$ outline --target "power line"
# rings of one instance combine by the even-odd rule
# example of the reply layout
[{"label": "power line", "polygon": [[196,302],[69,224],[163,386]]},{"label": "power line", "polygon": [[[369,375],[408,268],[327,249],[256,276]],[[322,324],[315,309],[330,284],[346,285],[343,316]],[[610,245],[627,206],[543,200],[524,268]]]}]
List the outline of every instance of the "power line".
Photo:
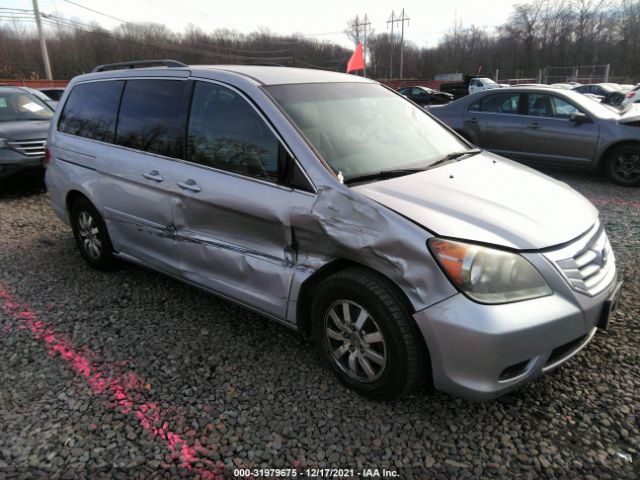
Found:
[{"label": "power line", "polygon": [[0,7],[0,11],[7,11],[6,13],[16,12],[17,13],[27,13],[32,14],[34,10],[30,9],[20,9],[4,7]]},{"label": "power line", "polygon": [[[231,47],[224,47],[216,45],[212,45],[199,43],[194,44],[210,49],[213,48],[227,50],[226,56],[234,56],[246,59],[257,60],[286,60],[293,57],[287,56],[275,56],[268,57],[248,56],[240,55],[234,52],[247,53],[257,53],[274,54],[292,52],[291,48],[287,49],[275,50],[270,51],[266,50],[255,50],[235,49]],[[130,41],[130,39],[117,37],[111,33],[104,30],[100,32],[95,32],[95,27],[91,25],[75,20],[71,20],[55,15],[50,14],[46,15],[47,19],[52,18],[58,22],[53,22],[49,21],[49,24],[59,23],[64,25],[78,28],[89,33],[98,33],[117,40]],[[204,55],[217,57],[219,58],[224,57],[225,53],[213,52],[209,50],[203,50],[185,46],[179,46],[190,53],[196,53]],[[154,45],[136,41],[147,46],[167,46],[171,44],[163,43]]]},{"label": "power line", "polygon": [[13,21],[20,22],[33,23],[34,21],[33,17],[31,16],[23,16],[25,17],[19,16],[7,16],[0,14],[0,20],[5,21]]},{"label": "power line", "polygon": [[65,2],[76,6],[92,12],[118,21],[124,23],[130,23],[127,21],[113,16],[93,9],[79,4],[70,0],[61,0]]},{"label": "power line", "polygon": [[238,55],[231,53],[224,54],[210,51],[192,48],[186,46],[167,43],[159,43],[153,44],[124,37],[124,38],[116,36],[105,30],[98,31],[92,26],[77,21],[69,20],[53,15],[46,16],[58,20],[54,21],[48,18],[42,19],[47,23],[51,25],[59,24],[63,26],[70,26],[78,29],[86,33],[97,35],[113,39],[117,41],[127,42],[149,47],[157,47],[180,52],[196,54],[211,58],[221,58],[226,60],[230,57],[234,57],[241,60],[250,61],[269,61],[273,62],[292,61],[293,56],[263,57]]},{"label": "power line", "polygon": [[[109,39],[119,42],[128,43],[148,47],[160,48],[173,51],[200,55],[205,58],[218,59],[224,61],[234,61],[250,63],[270,62],[279,63],[299,64],[307,67],[336,70],[336,66],[329,66],[333,64],[343,63],[343,59],[336,59],[326,60],[325,67],[300,60],[290,55],[282,55],[274,56],[280,53],[293,53],[294,47],[275,50],[260,50],[238,49],[216,45],[198,43],[194,44],[208,49],[194,48],[184,44],[163,42],[159,43],[151,43],[129,38],[124,33],[116,34],[95,24],[91,25],[77,20],[72,20],[53,14],[41,14],[43,24],[49,27],[72,28],[84,33]],[[3,18],[12,19],[23,22],[33,22],[34,18],[27,15],[16,16],[15,14],[9,15],[0,13],[0,21]],[[279,42],[283,44],[296,45],[299,41],[294,41],[289,43]],[[249,55],[243,55],[247,53],[257,53],[263,56]],[[223,51],[210,51],[214,49]],[[186,41],[183,37],[182,42]],[[273,56],[264,56],[269,54]]]}]

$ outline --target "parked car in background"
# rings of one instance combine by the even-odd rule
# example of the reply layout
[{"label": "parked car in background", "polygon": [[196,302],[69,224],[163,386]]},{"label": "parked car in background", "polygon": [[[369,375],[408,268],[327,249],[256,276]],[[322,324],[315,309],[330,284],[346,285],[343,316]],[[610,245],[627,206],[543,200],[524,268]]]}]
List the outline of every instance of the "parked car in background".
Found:
[{"label": "parked car in background", "polygon": [[54,211],[71,226],[80,253],[91,267],[106,269],[117,257],[155,269],[246,306],[315,339],[319,352],[340,381],[359,393],[377,398],[392,398],[407,393],[430,376],[438,389],[476,400],[492,399],[562,364],[587,345],[598,328],[605,328],[620,292],[613,252],[595,207],[570,187],[514,162],[477,149],[398,94],[367,78],[327,71],[248,65],[192,66],[162,60],[166,68],[134,68],[139,62],[106,66],[72,80],[51,125],[46,181]]},{"label": "parked car in background", "polygon": [[14,174],[25,171],[41,169],[45,151],[45,145],[48,128],[54,112],[51,107],[22,87],[7,87],[0,87],[0,183],[4,182]]},{"label": "parked car in background", "polygon": [[561,82],[559,83],[554,83],[550,85],[552,87],[557,88],[570,89],[583,85],[577,82]]},{"label": "parked car in background", "polygon": [[57,108],[58,101],[54,100],[47,95],[41,91],[30,87],[23,86],[14,87],[20,89],[36,97],[40,100],[48,105],[53,110]]},{"label": "parked car in background", "polygon": [[438,105],[449,103],[454,99],[454,95],[444,92],[440,92],[424,86],[410,86],[401,88],[397,91],[409,99],[421,106]]},{"label": "parked car in background", "polygon": [[59,101],[61,97],[64,92],[65,88],[59,87],[50,87],[46,88],[40,88],[39,91],[40,91],[56,102]]},{"label": "parked car in background", "polygon": [[622,113],[571,90],[530,87],[513,87],[507,90],[481,92],[443,106],[429,108],[431,113],[476,145],[516,160],[582,167],[604,172],[612,181],[621,185],[635,186],[640,184],[640,109],[635,108]]},{"label": "parked car in background", "polygon": [[624,99],[625,95],[624,91],[616,84],[608,83],[601,83],[599,84],[588,84],[579,86],[573,88],[573,91],[584,94],[591,94],[602,98],[602,103],[603,103],[615,106],[620,105]]},{"label": "parked car in background", "polygon": [[475,78],[470,81],[468,89],[469,94],[477,93],[477,92],[499,88],[501,88],[501,85],[497,83],[493,80],[489,78],[485,77],[481,77],[479,78]]},{"label": "parked car in background", "polygon": [[627,92],[624,99],[622,103],[623,106],[629,105],[635,103],[640,103],[640,83],[638,83],[634,88]]}]

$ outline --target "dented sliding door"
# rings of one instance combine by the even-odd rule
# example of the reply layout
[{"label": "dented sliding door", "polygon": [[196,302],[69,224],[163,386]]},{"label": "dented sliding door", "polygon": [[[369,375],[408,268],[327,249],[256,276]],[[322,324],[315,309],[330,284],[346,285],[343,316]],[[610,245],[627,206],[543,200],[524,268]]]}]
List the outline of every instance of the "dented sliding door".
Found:
[{"label": "dented sliding door", "polygon": [[191,176],[199,191],[185,190],[179,198],[175,207],[176,235],[180,260],[181,276],[218,293],[281,318],[285,317],[290,285],[296,260],[296,255],[289,217],[290,209],[297,204],[310,202],[309,196],[284,188],[190,165]]}]

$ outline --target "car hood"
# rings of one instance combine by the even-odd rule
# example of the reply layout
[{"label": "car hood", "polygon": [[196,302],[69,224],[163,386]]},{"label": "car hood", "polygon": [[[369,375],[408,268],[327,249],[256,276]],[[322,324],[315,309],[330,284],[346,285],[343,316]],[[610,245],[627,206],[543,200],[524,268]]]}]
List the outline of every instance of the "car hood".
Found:
[{"label": "car hood", "polygon": [[47,137],[50,121],[48,120],[35,120],[31,121],[20,121],[0,122],[0,138],[4,138],[8,140],[35,140],[46,139]]},{"label": "car hood", "polygon": [[475,156],[412,175],[351,187],[356,191],[389,208],[438,235],[448,237],[498,245],[519,250],[541,249],[567,242],[587,231],[597,220],[598,212],[592,204],[569,186],[524,166],[490,153],[484,152]]}]

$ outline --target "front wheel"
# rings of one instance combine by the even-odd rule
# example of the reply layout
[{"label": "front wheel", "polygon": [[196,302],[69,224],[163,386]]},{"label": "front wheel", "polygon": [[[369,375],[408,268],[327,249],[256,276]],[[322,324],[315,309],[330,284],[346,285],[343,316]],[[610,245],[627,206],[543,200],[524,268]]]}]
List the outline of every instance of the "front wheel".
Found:
[{"label": "front wheel", "polygon": [[636,186],[640,185],[640,144],[621,145],[611,151],[606,160],[605,167],[605,171],[607,175],[613,182],[623,186]]},{"label": "front wheel", "polygon": [[312,313],[314,337],[322,356],[341,382],[358,393],[377,399],[390,399],[398,397],[413,390],[423,378],[426,365],[426,358],[424,342],[402,298],[387,280],[374,273],[362,268],[351,268],[332,275],[319,286],[313,300]]}]

